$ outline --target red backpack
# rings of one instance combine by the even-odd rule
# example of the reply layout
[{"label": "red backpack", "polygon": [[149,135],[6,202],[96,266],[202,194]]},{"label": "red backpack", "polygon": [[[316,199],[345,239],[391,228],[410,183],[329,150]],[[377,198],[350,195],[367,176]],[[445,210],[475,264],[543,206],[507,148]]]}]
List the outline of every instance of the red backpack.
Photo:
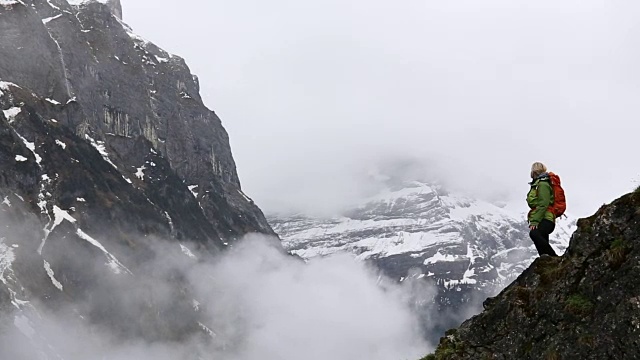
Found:
[{"label": "red backpack", "polygon": [[561,181],[559,176],[551,172],[549,174],[550,182],[552,189],[554,197],[554,202],[549,207],[549,211],[553,213],[557,218],[565,214],[566,208],[566,200],[564,191],[561,185]]}]

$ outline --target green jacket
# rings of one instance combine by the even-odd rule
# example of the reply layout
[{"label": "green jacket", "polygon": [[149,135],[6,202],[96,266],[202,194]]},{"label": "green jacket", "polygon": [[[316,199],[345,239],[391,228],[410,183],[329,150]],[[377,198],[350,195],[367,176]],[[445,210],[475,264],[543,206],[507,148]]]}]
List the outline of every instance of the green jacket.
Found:
[{"label": "green jacket", "polygon": [[554,199],[553,192],[549,179],[549,176],[545,174],[535,179],[531,184],[531,188],[527,196],[527,203],[531,210],[528,215],[528,221],[530,225],[537,226],[544,219],[546,219],[555,222],[555,215],[547,209],[553,204]]}]

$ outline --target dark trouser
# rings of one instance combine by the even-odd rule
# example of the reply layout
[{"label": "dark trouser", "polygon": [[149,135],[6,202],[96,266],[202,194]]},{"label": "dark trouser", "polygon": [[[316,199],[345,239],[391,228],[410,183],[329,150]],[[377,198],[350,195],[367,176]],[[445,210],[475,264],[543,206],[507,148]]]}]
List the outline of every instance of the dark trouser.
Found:
[{"label": "dark trouser", "polygon": [[552,256],[557,256],[557,255],[549,243],[549,235],[554,231],[555,227],[555,223],[544,218],[540,223],[535,229],[530,231],[530,236],[534,243],[539,254],[540,255],[546,254]]}]

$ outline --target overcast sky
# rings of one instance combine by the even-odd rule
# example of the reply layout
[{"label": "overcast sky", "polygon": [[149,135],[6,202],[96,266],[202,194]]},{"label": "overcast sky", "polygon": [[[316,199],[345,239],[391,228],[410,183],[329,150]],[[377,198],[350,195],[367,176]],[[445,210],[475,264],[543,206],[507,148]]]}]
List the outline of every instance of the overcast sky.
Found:
[{"label": "overcast sky", "polygon": [[596,211],[597,207],[640,185],[640,121],[640,2],[633,0],[456,0],[413,0],[393,1],[371,0],[122,0],[125,21],[139,34],[171,52],[183,57],[200,79],[202,95],[207,105],[218,113],[227,129],[244,189],[267,213],[287,209],[332,209],[350,202],[365,191],[364,176],[380,169],[380,160],[435,159],[438,165],[433,171],[452,186],[490,197],[504,197],[524,203],[530,164],[541,160],[563,177],[571,212],[582,217]]}]

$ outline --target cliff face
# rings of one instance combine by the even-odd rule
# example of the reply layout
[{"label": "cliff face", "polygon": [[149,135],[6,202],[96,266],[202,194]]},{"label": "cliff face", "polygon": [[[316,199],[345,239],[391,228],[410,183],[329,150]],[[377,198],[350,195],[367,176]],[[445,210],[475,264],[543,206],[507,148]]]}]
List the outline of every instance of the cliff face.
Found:
[{"label": "cliff face", "polygon": [[[242,192],[230,148],[228,136],[218,117],[204,106],[200,97],[198,81],[181,58],[167,53],[151,43],[134,35],[121,20],[121,8],[118,1],[82,1],[74,6],[63,0],[37,1],[16,1],[0,3],[0,80],[17,85],[4,84],[2,109],[31,107],[30,113],[36,114],[46,121],[53,119],[83,140],[92,139],[96,142],[103,142],[104,149],[118,172],[128,179],[141,181],[133,186],[140,187],[149,186],[150,176],[135,176],[142,167],[142,173],[153,172],[145,158],[151,149],[167,162],[167,167],[182,184],[171,187],[171,191],[182,192],[189,188],[195,196],[197,205],[213,230],[212,235],[228,242],[248,232],[273,233],[260,210]],[[24,137],[38,148],[42,145],[31,135]],[[175,223],[178,236],[188,228]],[[179,217],[178,213],[166,207],[170,217]]]},{"label": "cliff face", "polygon": [[442,338],[436,353],[425,358],[427,359],[640,359],[640,256],[640,191],[635,191],[603,207],[592,217],[580,220],[565,255],[558,258],[545,257],[537,259],[518,279],[497,296],[484,302],[485,311]]},{"label": "cliff face", "polygon": [[[139,337],[152,341],[177,341],[194,334],[209,335],[190,289],[185,286],[180,271],[150,269],[147,263],[171,258],[170,264],[196,263],[199,258],[218,253],[231,242],[250,232],[273,234],[261,211],[241,190],[227,135],[218,117],[202,104],[197,81],[183,60],[134,35],[122,21],[119,1],[48,1],[4,0],[0,2],[0,201],[0,336],[15,323],[25,336],[33,336],[33,330],[22,331],[46,312],[72,307],[70,318],[103,325],[122,338]],[[159,292],[165,294],[161,302],[157,300]],[[136,306],[124,306],[134,300]]]}]

